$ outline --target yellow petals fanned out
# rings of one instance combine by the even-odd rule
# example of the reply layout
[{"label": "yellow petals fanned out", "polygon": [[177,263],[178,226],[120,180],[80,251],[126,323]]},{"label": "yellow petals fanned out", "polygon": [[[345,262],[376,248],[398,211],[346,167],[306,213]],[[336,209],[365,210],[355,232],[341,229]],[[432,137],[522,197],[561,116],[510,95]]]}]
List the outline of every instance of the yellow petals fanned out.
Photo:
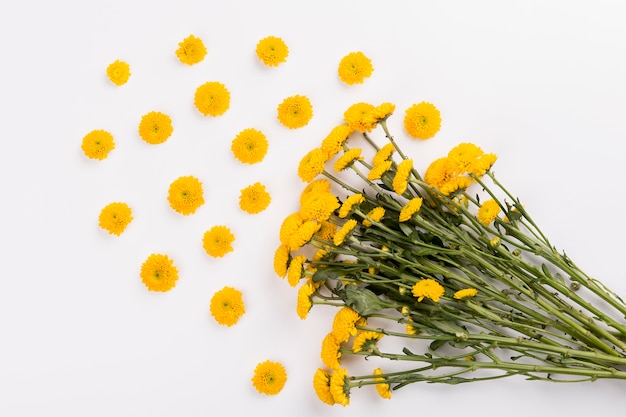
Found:
[{"label": "yellow petals fanned out", "polygon": [[424,298],[428,298],[437,303],[442,295],[443,296],[445,291],[442,285],[433,279],[427,278],[429,279],[423,279],[417,282],[412,288],[412,294],[418,298],[418,302],[421,302]]},{"label": "yellow petals fanned out", "polygon": [[333,319],[332,332],[336,338],[341,343],[346,342],[351,336],[356,335],[357,331],[355,325],[361,320],[361,316],[357,312],[346,306],[344,306],[336,313]]},{"label": "yellow petals fanned out", "polygon": [[319,192],[326,192],[330,191],[331,185],[329,181],[322,178],[323,179],[318,179],[311,182],[305,187],[301,193],[300,198],[300,204],[303,204],[309,196],[313,195]]},{"label": "yellow petals fanned out", "polygon": [[316,286],[310,279],[306,283],[299,288],[297,296],[297,303],[296,310],[298,317],[302,320],[306,319],[310,310],[312,307],[312,296],[316,290]]},{"label": "yellow petals fanned out", "polygon": [[350,388],[347,370],[343,368],[335,369],[331,376],[330,381],[330,391],[332,396],[335,403],[345,406],[349,405],[350,399]]},{"label": "yellow petals fanned out", "polygon": [[431,138],[439,131],[441,124],[441,119],[439,110],[433,105],[430,103],[422,102],[418,104],[414,104],[405,111],[404,126],[408,134],[414,138],[423,140]]},{"label": "yellow petals fanned out", "polygon": [[376,126],[377,120],[375,116],[375,112],[376,110],[374,106],[368,103],[360,102],[349,107],[344,113],[344,120],[349,127],[355,131],[362,132],[371,132]]},{"label": "yellow petals fanned out", "polygon": [[353,219],[349,219],[335,234],[333,240],[335,246],[341,246],[349,235],[357,225],[357,221]]},{"label": "yellow petals fanned out", "polygon": [[286,98],[277,106],[277,117],[280,123],[287,128],[294,129],[300,128],[306,126],[309,122],[313,115],[313,107],[308,97],[300,95],[296,95]]},{"label": "yellow petals fanned out", "polygon": [[115,202],[109,204],[102,209],[99,216],[99,226],[103,229],[109,232],[109,234],[114,234],[118,236],[123,233],[128,224],[133,220],[131,208],[126,203],[120,202]]},{"label": "yellow petals fanned out", "polygon": [[392,161],[387,160],[382,162],[377,165],[376,165],[369,171],[367,179],[371,181],[379,180],[385,172],[386,172],[390,169],[392,165]]},{"label": "yellow petals fanned out", "polygon": [[456,291],[453,296],[456,299],[461,299],[473,297],[477,294],[477,290],[473,288],[467,288]]},{"label": "yellow petals fanned out", "polygon": [[202,183],[195,176],[182,176],[171,183],[168,192],[168,200],[171,207],[173,209],[177,212],[186,216],[194,213],[204,202]]},{"label": "yellow petals fanned out", "polygon": [[341,124],[333,128],[329,134],[324,139],[321,144],[321,148],[327,160],[331,158],[341,150],[343,145],[352,133],[353,129],[349,126],[345,124]]},{"label": "yellow petals fanned out", "polygon": [[293,258],[289,264],[287,275],[288,277],[288,282],[292,287],[296,286],[302,277],[303,267],[304,262],[308,259],[303,255],[298,255]]},{"label": "yellow petals fanned out", "polygon": [[279,231],[279,237],[282,244],[288,245],[291,237],[298,229],[304,222],[306,220],[297,212],[288,215],[281,224]]},{"label": "yellow petals fanned out", "polygon": [[254,164],[262,161],[267,152],[269,143],[265,135],[259,130],[252,128],[248,128],[240,132],[233,140],[231,146],[231,151],[236,159],[243,163],[250,164]]},{"label": "yellow petals fanned out", "polygon": [[106,72],[107,76],[111,82],[117,86],[121,86],[127,82],[131,74],[130,71],[130,67],[128,63],[122,61],[116,60],[107,67]]},{"label": "yellow petals fanned out", "polygon": [[501,208],[495,200],[491,199],[486,201],[482,204],[478,210],[477,217],[478,219],[483,225],[488,226],[492,222],[493,222],[500,212]]},{"label": "yellow petals fanned out", "polygon": [[331,215],[340,205],[336,196],[329,192],[318,192],[308,196],[303,202],[299,212],[302,218],[306,220],[326,221]]},{"label": "yellow petals fanned out", "polygon": [[367,218],[362,221],[364,227],[369,227],[372,225],[372,221],[376,222],[380,222],[380,220],[384,217],[385,213],[385,209],[382,207],[375,207],[375,208],[369,211],[366,215]]},{"label": "yellow petals fanned out", "polygon": [[352,350],[356,353],[364,351],[371,351],[376,345],[379,340],[383,337],[382,333],[371,331],[360,331],[356,336],[353,342]]},{"label": "yellow petals fanned out", "polygon": [[271,196],[266,190],[265,186],[259,182],[257,182],[241,190],[239,201],[239,205],[242,210],[250,214],[256,214],[265,210],[271,202]]},{"label": "yellow petals fanned out", "polygon": [[179,47],[175,52],[181,63],[189,65],[193,65],[198,63],[203,60],[207,53],[206,47],[201,39],[193,35],[191,35],[178,43]]},{"label": "yellow petals fanned out", "polygon": [[173,131],[172,120],[168,115],[160,112],[153,111],[142,116],[138,129],[140,137],[146,142],[150,144],[160,144],[166,141],[171,135]]},{"label": "yellow petals fanned out", "polygon": [[403,222],[407,221],[411,219],[413,215],[419,211],[422,205],[423,199],[418,197],[417,197],[408,201],[402,208],[399,215],[399,222]]},{"label": "yellow petals fanned out", "polygon": [[203,238],[203,247],[208,255],[214,258],[223,257],[228,253],[233,251],[232,243],[235,241],[235,237],[227,226],[220,225],[216,225],[204,233]]},{"label": "yellow petals fanned out", "polygon": [[298,168],[298,175],[303,182],[310,182],[314,180],[317,175],[321,174],[324,170],[326,161],[326,157],[321,148],[314,148],[305,155],[300,161]]},{"label": "yellow petals fanned out", "polygon": [[214,81],[204,83],[197,88],[194,97],[194,104],[198,111],[205,116],[209,115],[210,116],[215,117],[223,115],[230,108],[230,93],[224,84]]},{"label": "yellow petals fanned out", "polygon": [[341,344],[332,332],[326,335],[322,341],[322,346],[320,355],[323,363],[329,368],[334,370],[340,368],[341,362]]},{"label": "yellow petals fanned out", "polygon": [[281,363],[268,360],[257,365],[254,371],[254,374],[252,378],[252,383],[258,392],[267,395],[276,395],[282,390],[287,380],[287,376],[285,368]]},{"label": "yellow petals fanned out", "polygon": [[379,121],[386,120],[388,117],[392,115],[395,110],[396,106],[392,103],[386,102],[376,106],[374,113],[374,117]]},{"label": "yellow petals fanned out", "polygon": [[349,85],[358,84],[362,84],[365,78],[369,78],[374,70],[370,59],[361,52],[351,52],[342,58],[339,64],[338,71],[339,78],[345,83]]},{"label": "yellow petals fanned out", "polygon": [[218,324],[229,327],[237,323],[241,316],[245,314],[245,305],[241,291],[225,285],[221,290],[217,291],[212,297],[210,303],[210,310],[211,314]]},{"label": "yellow petals fanned out", "polygon": [[272,36],[268,36],[257,43],[256,48],[256,54],[260,61],[262,61],[264,65],[275,67],[281,63],[285,62],[289,52],[288,48],[284,41],[281,38]]},{"label": "yellow petals fanned out", "polygon": [[429,185],[435,188],[439,189],[446,183],[460,174],[455,170],[454,163],[446,157],[442,157],[435,160],[429,165],[424,175],[424,181]]},{"label": "yellow petals fanned out", "polygon": [[413,163],[412,159],[406,159],[398,164],[396,173],[393,179],[392,186],[394,190],[398,195],[402,195],[406,190],[408,186],[408,182],[411,171],[413,167]]},{"label": "yellow petals fanned out", "polygon": [[322,368],[318,368],[314,374],[313,383],[314,390],[317,396],[320,400],[326,404],[331,405],[335,405],[335,400],[334,400],[330,390],[330,383],[331,377],[330,372]]},{"label": "yellow petals fanned out", "polygon": [[450,150],[447,156],[454,165],[456,169],[459,173],[463,173],[468,172],[470,168],[484,153],[481,148],[471,143],[460,143]]},{"label": "yellow petals fanned out", "polygon": [[104,130],[93,130],[83,137],[81,148],[87,157],[93,159],[102,160],[107,158],[109,152],[115,148],[115,144],[113,136],[108,132]]},{"label": "yellow petals fanned out", "polygon": [[292,235],[289,240],[289,248],[291,251],[295,251],[299,249],[311,240],[314,234],[319,230],[321,226],[319,222],[312,220],[303,223]]},{"label": "yellow petals fanned out", "polygon": [[[389,384],[385,382],[387,380],[382,377],[377,377],[373,380],[381,383],[376,384],[376,389],[378,393],[382,398],[387,399],[391,399],[391,392]],[[378,368],[373,371],[373,375],[381,375],[382,373],[381,368]]]},{"label": "yellow petals fanned out", "polygon": [[379,165],[389,159],[395,150],[395,147],[393,143],[388,143],[377,151],[372,160],[372,165],[375,166]]},{"label": "yellow petals fanned out", "polygon": [[362,194],[353,194],[348,197],[341,206],[338,215],[341,218],[345,218],[349,215],[352,210],[354,205],[357,205],[364,202],[366,200]]},{"label": "yellow petals fanned out", "polygon": [[172,289],[175,285],[178,278],[178,270],[174,265],[173,260],[166,255],[160,254],[151,254],[141,266],[140,276],[144,284],[150,291],[161,292],[166,292]]},{"label": "yellow petals fanned out", "polygon": [[337,160],[334,165],[335,172],[339,172],[345,169],[351,165],[357,160],[362,160],[361,154],[362,150],[359,148],[352,148],[346,152],[340,157]]},{"label": "yellow petals fanned out", "polygon": [[290,254],[289,248],[284,244],[280,244],[276,250],[274,256],[274,263],[273,261],[274,270],[279,277],[283,278],[287,273]]}]

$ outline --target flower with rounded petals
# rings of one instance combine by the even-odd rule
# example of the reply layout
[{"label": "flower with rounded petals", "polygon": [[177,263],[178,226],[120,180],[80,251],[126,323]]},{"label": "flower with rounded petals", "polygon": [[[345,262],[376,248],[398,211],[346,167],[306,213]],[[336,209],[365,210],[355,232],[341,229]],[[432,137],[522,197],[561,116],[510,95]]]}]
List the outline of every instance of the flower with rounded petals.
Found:
[{"label": "flower with rounded petals", "polygon": [[477,294],[477,290],[473,288],[467,288],[456,291],[453,296],[456,299],[461,299],[473,297]]},{"label": "flower with rounded petals", "polygon": [[423,140],[431,138],[438,132],[441,126],[441,118],[439,110],[435,106],[430,103],[422,102],[418,104],[414,104],[405,111],[404,126],[408,134],[414,138]]},{"label": "flower with rounded petals", "polygon": [[236,159],[243,163],[250,164],[254,164],[262,161],[267,152],[269,144],[265,135],[259,130],[252,128],[248,128],[240,132],[233,140],[231,146],[231,151]]},{"label": "flower with rounded petals", "polygon": [[296,129],[306,126],[309,122],[313,115],[313,107],[308,97],[300,95],[296,95],[286,98],[277,106],[277,118],[282,125],[291,129]]},{"label": "flower with rounded petals", "polygon": [[165,142],[171,135],[173,131],[172,120],[168,115],[161,112],[152,111],[142,116],[138,129],[140,137],[146,142],[150,144],[159,144]]},{"label": "flower with rounded petals", "polygon": [[314,235],[320,228],[321,226],[319,222],[314,220],[310,220],[303,223],[290,237],[288,246],[291,251],[295,251],[299,249],[310,241]]},{"label": "flower with rounded petals", "polygon": [[107,76],[111,82],[117,86],[121,86],[127,82],[131,74],[129,64],[123,61],[116,60],[107,67],[106,72]]},{"label": "flower with rounded petals", "polygon": [[211,314],[218,324],[229,327],[237,323],[241,316],[245,314],[245,305],[241,291],[225,285],[221,290],[215,292],[210,301],[210,310]]},{"label": "flower with rounded petals", "polygon": [[[373,380],[381,383],[376,383],[376,389],[379,395],[383,398],[387,399],[391,399],[391,392],[389,384],[385,382],[387,380],[382,377],[377,377]],[[373,375],[381,375],[382,373],[381,368],[378,368],[373,371]]]},{"label": "flower with rounded petals", "polygon": [[358,332],[354,339],[353,344],[352,350],[356,353],[364,351],[372,351],[372,350],[383,336],[383,334],[378,332],[370,331],[362,331]]},{"label": "flower with rounded petals", "polygon": [[333,238],[333,243],[334,241],[335,246],[341,246],[357,225],[357,221],[354,219],[350,219],[337,231]]},{"label": "flower with rounded petals", "polygon": [[133,220],[131,208],[126,203],[120,202],[115,202],[109,204],[102,209],[99,216],[99,226],[110,233],[118,236],[123,232],[129,223]]},{"label": "flower with rounded petals", "polygon": [[328,242],[332,242],[337,230],[337,226],[335,224],[328,221],[322,221],[320,229],[315,233],[315,238]]},{"label": "flower with rounded petals", "polygon": [[303,182],[310,182],[314,180],[317,175],[321,174],[324,170],[326,161],[326,157],[321,148],[314,148],[305,155],[300,161],[298,168],[298,175]]},{"label": "flower with rounded petals", "polygon": [[451,160],[446,157],[442,157],[435,160],[429,165],[424,175],[424,181],[429,185],[438,189],[440,189],[443,185],[459,175],[460,173],[455,170],[455,165]]},{"label": "flower with rounded petals", "polygon": [[227,226],[220,225],[216,225],[204,233],[203,238],[203,247],[208,255],[214,258],[223,257],[228,253],[233,251],[232,243],[235,241],[235,237]]},{"label": "flower with rounded petals", "polygon": [[349,405],[350,399],[350,387],[348,374],[346,368],[339,368],[334,371],[330,378],[330,391],[334,401],[339,404],[343,406]]},{"label": "flower with rounded petals", "polygon": [[179,48],[175,52],[181,63],[189,65],[193,65],[198,63],[202,61],[206,55],[207,51],[202,39],[197,37],[192,34],[179,43]]},{"label": "flower with rounded petals", "polygon": [[334,400],[330,390],[330,381],[331,377],[330,372],[324,369],[318,368],[314,375],[313,382],[313,386],[317,396],[321,401],[329,405],[335,405],[335,400]]},{"label": "flower with rounded petals", "polygon": [[392,103],[386,102],[376,106],[374,113],[374,116],[378,121],[385,120],[391,115],[392,115],[395,110],[396,106]]},{"label": "flower with rounded petals", "polygon": [[352,133],[353,129],[346,124],[340,124],[342,125],[335,126],[322,142],[320,147],[324,153],[327,160],[331,158],[341,150],[343,145]]},{"label": "flower with rounded petals", "polygon": [[279,237],[282,244],[288,245],[291,237],[298,229],[304,222],[306,220],[298,212],[294,212],[289,215],[285,218],[281,224],[279,231]]},{"label": "flower with rounded petals", "polygon": [[267,360],[257,365],[254,371],[254,374],[252,378],[252,383],[258,392],[267,395],[276,395],[282,390],[287,380],[287,375],[284,366],[280,363]]},{"label": "flower with rounded petals", "polygon": [[355,326],[362,318],[356,311],[344,305],[334,316],[332,326],[332,332],[340,343],[346,342],[351,336],[356,335],[357,331]]},{"label": "flower with rounded petals", "polygon": [[338,218],[346,218],[350,213],[355,205],[362,204],[365,200],[364,196],[359,193],[357,194],[353,194],[346,198],[346,199],[339,209]]},{"label": "flower with rounded petals", "polygon": [[390,169],[392,165],[392,161],[388,160],[380,162],[377,166],[376,164],[368,173],[368,177],[367,175],[368,180],[373,181],[381,179],[382,175]]},{"label": "flower with rounded petals", "polygon": [[419,211],[422,205],[423,199],[419,197],[415,197],[407,202],[402,208],[399,215],[399,222],[403,222],[407,221],[411,219],[413,215]]},{"label": "flower with rounded petals", "polygon": [[230,93],[224,84],[214,81],[212,82],[207,82],[197,87],[194,97],[194,104],[198,111],[205,116],[209,115],[215,117],[223,115],[230,108]]},{"label": "flower with rounded petals", "polygon": [[170,184],[168,195],[168,200],[171,207],[173,209],[177,212],[186,216],[194,213],[204,202],[202,183],[195,176],[181,176]]},{"label": "flower with rounded petals", "polygon": [[408,182],[411,171],[413,167],[413,163],[412,159],[406,159],[398,164],[396,173],[393,179],[392,185],[394,190],[397,194],[402,195],[406,190],[408,186]]},{"label": "flower with rounded petals", "polygon": [[345,83],[349,85],[358,84],[362,84],[365,78],[369,78],[374,70],[370,59],[366,55],[359,51],[360,52],[352,52],[343,57],[340,62],[338,68],[338,74],[340,79]]},{"label": "flower with rounded petals", "polygon": [[290,253],[289,248],[284,243],[278,246],[275,252],[273,266],[274,264],[274,270],[279,277],[283,278],[287,273],[288,269],[288,265],[290,258]]},{"label": "flower with rounded petals", "polygon": [[434,279],[429,278],[427,279],[423,279],[414,284],[412,288],[412,294],[418,298],[418,302],[421,302],[424,298],[428,298],[435,302],[439,301],[440,297],[444,295],[444,288]]},{"label": "flower with rounded petals", "polygon": [[83,137],[81,148],[86,156],[92,159],[102,160],[107,158],[109,152],[115,148],[115,144],[113,136],[108,132],[104,130],[93,130]]},{"label": "flower with rounded petals", "polygon": [[395,150],[394,143],[390,142],[385,145],[376,152],[372,160],[372,166],[376,166],[384,162],[389,160]]},{"label": "flower with rounded petals", "polygon": [[375,207],[366,214],[366,218],[362,220],[363,226],[368,227],[372,226],[372,221],[375,222],[380,222],[380,220],[384,217],[385,213],[385,209],[382,207]]},{"label": "flower with rounded petals", "polygon": [[318,192],[326,192],[330,191],[331,185],[329,181],[323,178],[321,178],[313,181],[306,185],[306,186],[301,193],[300,198],[300,204],[303,204],[306,199],[310,196],[315,194]]},{"label": "flower with rounded petals", "polygon": [[331,215],[340,205],[337,197],[330,192],[326,191],[326,192],[321,191],[310,195],[304,200],[300,208],[300,214],[303,219],[308,220],[326,221]]},{"label": "flower with rounded petals", "polygon": [[316,284],[309,279],[306,283],[299,288],[297,296],[297,302],[296,311],[300,319],[306,319],[310,310],[312,306],[312,297],[316,290]]},{"label": "flower with rounded petals", "polygon": [[287,275],[288,277],[288,282],[292,287],[296,286],[302,277],[303,267],[304,262],[308,259],[303,255],[299,255],[292,258],[289,264]]},{"label": "flower with rounded petals", "polygon": [[173,260],[166,255],[160,254],[151,254],[141,266],[140,276],[145,286],[151,291],[162,292],[166,292],[172,289],[175,285],[178,278],[178,270],[174,265]]},{"label": "flower with rounded petals", "polygon": [[332,332],[326,335],[322,341],[321,356],[322,361],[328,368],[332,369],[336,369],[340,368],[341,362],[341,344]]},{"label": "flower with rounded petals", "polygon": [[498,203],[495,200],[491,199],[484,202],[480,207],[477,214],[478,219],[483,225],[488,226],[492,222],[493,222],[498,215],[500,213],[501,209]]},{"label": "flower with rounded petals", "polygon": [[364,160],[361,156],[362,149],[358,148],[352,148],[347,151],[342,155],[338,158],[334,165],[335,172],[339,172],[347,168],[353,164],[357,160]]},{"label": "flower with rounded petals", "polygon": [[264,185],[259,182],[257,182],[241,190],[240,194],[239,205],[242,210],[250,214],[256,214],[265,210],[271,201],[271,196],[266,190]]},{"label": "flower with rounded petals", "polygon": [[344,120],[349,127],[358,132],[371,132],[376,126],[377,120],[375,117],[375,107],[368,103],[360,102],[349,107],[344,113]]},{"label": "flower with rounded petals", "polygon": [[288,48],[284,41],[281,38],[272,36],[268,36],[257,43],[256,50],[257,57],[266,65],[276,67],[281,63],[285,62],[289,52]]}]

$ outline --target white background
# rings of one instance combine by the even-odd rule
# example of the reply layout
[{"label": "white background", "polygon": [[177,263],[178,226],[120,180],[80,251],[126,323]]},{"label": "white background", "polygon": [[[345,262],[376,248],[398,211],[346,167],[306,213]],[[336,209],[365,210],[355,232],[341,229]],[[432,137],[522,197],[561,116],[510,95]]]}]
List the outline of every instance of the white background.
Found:
[{"label": "white background", "polygon": [[[590,273],[624,295],[624,178],[626,127],[626,10],[620,1],[270,1],[123,1],[91,2],[60,0],[5,3],[0,14],[1,69],[0,236],[2,247],[0,281],[0,416],[208,416],[220,411],[235,415],[358,415],[410,413],[448,415],[614,415],[623,409],[624,381],[561,385],[528,381],[518,378],[456,386],[417,384],[395,392],[392,401],[381,400],[372,389],[354,389],[349,407],[327,406],[316,398],[311,385],[313,372],[320,366],[319,349],[334,312],[316,307],[305,322],[295,316],[295,290],[273,275],[272,260],[281,220],[297,208],[297,197],[303,185],[295,174],[300,157],[328,133],[351,103],[392,101],[399,108],[389,125],[419,170],[461,141],[471,141],[500,157],[493,170],[524,202],[550,239]],[[407,139],[401,126],[404,109],[420,101],[430,101],[440,109],[444,123],[436,138],[424,142]],[[183,217],[170,209],[166,200],[168,184],[180,175],[195,175],[205,183],[206,203],[194,216]],[[138,278],[140,265],[150,253],[168,253],[181,271],[176,287],[168,293],[149,293]],[[247,312],[236,326],[225,328],[214,322],[208,311],[210,296],[226,284],[243,290]],[[230,152],[230,140],[247,126],[264,130],[271,144],[264,162],[251,166],[238,163]],[[221,81],[231,90],[231,109],[220,118],[202,117],[193,106],[193,91],[205,81]],[[292,94],[307,94],[315,109],[310,125],[298,130],[287,130],[276,121],[276,104]],[[258,394],[249,382],[256,364],[267,359],[283,362],[289,375],[284,390],[274,398]],[[175,132],[164,145],[147,146],[136,134],[140,116],[154,109],[171,115]],[[373,60],[374,74],[362,85],[347,87],[338,80],[336,68],[341,56],[360,49]],[[136,217],[121,237],[110,236],[96,225],[100,208],[112,201],[127,201]],[[202,249],[201,235],[214,224],[228,224],[236,236],[235,251],[220,259],[209,258]],[[291,49],[287,63],[275,68],[261,66],[253,52],[257,41],[269,35],[281,36]],[[79,148],[84,134],[100,127],[114,134],[117,146],[103,162],[88,160]],[[258,181],[265,183],[273,198],[267,210],[252,217],[238,209],[239,189]],[[179,41],[192,33],[204,40],[209,53],[203,62],[192,67],[182,65],[173,54]],[[116,89],[105,77],[106,66],[118,58],[130,63],[132,75],[127,84]]]}]

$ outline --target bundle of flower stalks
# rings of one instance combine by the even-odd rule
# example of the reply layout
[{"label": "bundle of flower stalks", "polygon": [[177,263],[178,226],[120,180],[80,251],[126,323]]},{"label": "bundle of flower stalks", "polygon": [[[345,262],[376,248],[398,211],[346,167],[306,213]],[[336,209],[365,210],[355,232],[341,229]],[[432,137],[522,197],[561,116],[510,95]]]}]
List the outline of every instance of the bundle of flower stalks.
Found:
[{"label": "bundle of flower stalks", "polygon": [[[420,173],[389,132],[386,121],[396,108],[391,102],[376,106],[359,102],[345,112],[343,122],[301,160],[297,174],[308,184],[301,193],[299,210],[286,217],[280,228],[280,244],[275,253],[274,266],[276,273],[298,287],[297,314],[304,320],[314,305],[330,305],[337,309],[327,335],[320,343],[322,363],[312,379],[316,395],[327,404],[349,405],[351,389],[372,384],[381,396],[390,399],[392,391],[418,381],[453,384],[521,375],[530,380],[573,382],[603,378],[626,379],[626,306],[616,294],[581,270],[564,252],[558,251],[541,231],[521,201],[499,182],[491,169],[497,157],[470,143],[461,143]],[[403,123],[411,136],[432,136],[439,128],[436,109],[424,108],[421,116],[408,110]],[[345,365],[355,362],[376,368],[357,376],[351,375]]]}]

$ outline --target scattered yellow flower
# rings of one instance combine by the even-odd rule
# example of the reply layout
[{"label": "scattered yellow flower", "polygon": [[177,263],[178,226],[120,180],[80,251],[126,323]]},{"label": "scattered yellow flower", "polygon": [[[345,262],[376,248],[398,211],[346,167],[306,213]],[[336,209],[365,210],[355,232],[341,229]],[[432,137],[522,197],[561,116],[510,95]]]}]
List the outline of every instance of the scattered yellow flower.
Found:
[{"label": "scattered yellow flower", "polygon": [[404,126],[408,134],[414,138],[423,140],[431,138],[439,131],[441,124],[440,112],[432,103],[422,102],[418,104],[414,104],[405,111]]},{"label": "scattered yellow flower", "polygon": [[254,164],[262,161],[268,150],[268,142],[266,136],[259,130],[252,128],[248,128],[240,132],[232,141],[231,148],[233,154],[241,163]]},{"label": "scattered yellow flower", "polygon": [[204,202],[202,183],[195,176],[181,176],[170,184],[168,195],[168,200],[172,209],[186,216],[194,213]]},{"label": "scattered yellow flower", "polygon": [[101,211],[99,217],[99,226],[110,233],[118,236],[123,232],[129,223],[133,220],[131,208],[126,203],[120,202],[113,202],[104,207]]},{"label": "scattered yellow flower", "polygon": [[115,144],[113,136],[108,132],[104,130],[93,130],[83,137],[81,148],[86,156],[92,159],[102,160],[107,158],[109,152],[115,148]]},{"label": "scattered yellow flower", "polygon": [[270,395],[277,395],[283,388],[287,379],[287,375],[284,367],[280,362],[266,361],[258,364],[254,371],[254,374],[252,378],[252,383],[259,393]]},{"label": "scattered yellow flower", "polygon": [[233,251],[232,243],[235,241],[235,237],[227,226],[220,225],[216,225],[204,233],[203,238],[203,246],[207,254],[215,258],[224,256],[228,253]]},{"label": "scattered yellow flower", "polygon": [[420,303],[424,298],[428,298],[434,301],[434,302],[438,302],[441,296],[443,296],[445,291],[443,286],[433,279],[429,278],[427,279],[423,279],[414,284],[412,288],[412,294],[417,297]]},{"label": "scattered yellow flower", "polygon": [[284,41],[281,38],[272,36],[268,36],[257,43],[256,50],[257,57],[266,65],[276,67],[281,63],[285,62],[289,52],[288,48]]},{"label": "scattered yellow flower", "polygon": [[345,83],[349,85],[358,84],[362,84],[365,78],[370,77],[373,71],[373,67],[370,59],[366,55],[361,52],[351,52],[342,58],[339,64],[338,71],[339,78]]},{"label": "scattered yellow flower", "polygon": [[117,86],[121,86],[127,82],[131,74],[129,64],[123,61],[117,60],[107,66],[106,73],[110,81]]},{"label": "scattered yellow flower", "polygon": [[151,254],[141,266],[140,276],[145,286],[151,291],[162,292],[166,292],[172,289],[175,285],[178,278],[178,270],[174,265],[173,260],[166,255],[160,254]]},{"label": "scattered yellow flower", "polygon": [[225,285],[221,290],[217,291],[212,297],[210,303],[210,310],[211,314],[218,324],[229,327],[237,323],[240,318],[245,312],[245,305],[241,291]]},{"label": "scattered yellow flower", "polygon": [[189,65],[193,65],[198,63],[202,61],[206,55],[207,51],[202,39],[196,37],[193,34],[179,42],[179,48],[175,52],[181,63]]},{"label": "scattered yellow flower", "polygon": [[265,210],[270,203],[271,199],[270,195],[266,190],[265,186],[259,182],[257,182],[241,190],[239,201],[239,205],[242,210],[250,214],[256,214]]},{"label": "scattered yellow flower", "polygon": [[152,111],[142,116],[138,129],[140,137],[146,142],[150,144],[159,144],[165,142],[171,135],[173,131],[172,120],[168,115],[161,112]]},{"label": "scattered yellow flower", "polygon": [[205,116],[209,115],[215,117],[223,115],[230,108],[230,93],[226,86],[219,82],[213,81],[204,83],[197,88],[194,97],[194,104],[198,111]]},{"label": "scattered yellow flower", "polygon": [[307,96],[297,95],[285,98],[278,106],[277,109],[277,118],[282,125],[291,129],[295,129],[300,128],[308,124],[313,115],[313,108],[311,103]]}]

